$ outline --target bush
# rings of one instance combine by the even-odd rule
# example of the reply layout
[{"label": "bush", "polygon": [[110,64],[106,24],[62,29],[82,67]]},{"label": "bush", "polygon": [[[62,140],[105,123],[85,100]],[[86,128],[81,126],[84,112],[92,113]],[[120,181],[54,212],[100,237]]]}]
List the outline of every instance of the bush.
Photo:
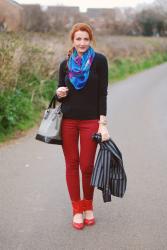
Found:
[{"label": "bush", "polygon": [[48,101],[54,93],[55,85],[55,81],[47,81],[42,84],[34,77],[34,79],[28,87],[24,88],[16,88],[14,91],[10,90],[6,90],[0,93],[0,141],[3,141],[7,136],[7,138],[13,135],[17,131],[22,131],[31,127],[38,121],[42,108],[46,107]]}]

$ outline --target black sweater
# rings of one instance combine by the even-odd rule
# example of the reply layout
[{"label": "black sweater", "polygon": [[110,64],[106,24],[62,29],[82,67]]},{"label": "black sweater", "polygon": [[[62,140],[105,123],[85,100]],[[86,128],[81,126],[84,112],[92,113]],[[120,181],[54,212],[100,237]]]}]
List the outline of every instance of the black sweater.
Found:
[{"label": "black sweater", "polygon": [[63,98],[58,98],[58,100],[62,102],[62,107],[63,117],[66,118],[77,119],[82,120],[99,119],[99,115],[106,115],[107,106],[107,102],[106,97],[107,99],[108,77],[108,67],[107,60],[105,56],[99,53],[95,53],[95,57],[91,66],[88,79],[85,87],[80,90],[76,90],[70,82],[66,74],[67,70],[66,63],[67,65],[67,60],[65,60],[60,64],[59,75],[59,80],[58,87],[66,86],[69,90],[67,97]]}]

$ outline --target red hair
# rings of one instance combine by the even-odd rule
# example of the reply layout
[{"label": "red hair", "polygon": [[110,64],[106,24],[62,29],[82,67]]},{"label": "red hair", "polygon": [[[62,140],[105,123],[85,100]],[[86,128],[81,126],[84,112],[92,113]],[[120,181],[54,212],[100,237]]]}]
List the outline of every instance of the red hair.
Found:
[{"label": "red hair", "polygon": [[93,41],[94,40],[93,31],[92,29],[88,24],[84,23],[75,23],[77,24],[73,25],[72,30],[71,28],[70,35],[71,41],[75,40],[74,39],[75,32],[80,31],[86,31],[89,35],[90,41]]}]

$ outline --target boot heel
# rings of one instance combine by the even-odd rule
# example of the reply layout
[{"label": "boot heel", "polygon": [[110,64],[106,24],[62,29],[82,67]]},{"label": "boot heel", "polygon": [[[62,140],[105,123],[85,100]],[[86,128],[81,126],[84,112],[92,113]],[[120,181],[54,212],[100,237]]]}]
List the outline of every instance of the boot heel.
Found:
[{"label": "boot heel", "polygon": [[95,223],[95,218],[91,218],[93,219],[84,219],[84,224],[88,226],[90,225],[94,225]]}]

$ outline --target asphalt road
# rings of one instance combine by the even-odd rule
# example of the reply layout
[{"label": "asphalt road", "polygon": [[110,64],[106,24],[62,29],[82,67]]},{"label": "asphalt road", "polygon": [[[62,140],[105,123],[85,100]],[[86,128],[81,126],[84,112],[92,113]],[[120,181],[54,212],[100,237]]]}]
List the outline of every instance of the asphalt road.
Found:
[{"label": "asphalt road", "polygon": [[95,205],[96,225],[92,227],[87,227],[82,231],[77,231],[71,227],[71,207],[65,181],[65,167],[61,146],[49,145],[34,140],[36,129],[27,134],[26,136],[0,148],[0,250],[55,250],[59,249],[76,250],[163,250],[167,250],[167,149],[167,64],[164,64],[131,77],[126,80],[110,86],[108,100],[108,119],[110,123],[109,127],[111,136],[121,150],[128,180],[127,190],[123,198],[112,197],[112,203],[103,203],[101,191],[95,190]]}]

